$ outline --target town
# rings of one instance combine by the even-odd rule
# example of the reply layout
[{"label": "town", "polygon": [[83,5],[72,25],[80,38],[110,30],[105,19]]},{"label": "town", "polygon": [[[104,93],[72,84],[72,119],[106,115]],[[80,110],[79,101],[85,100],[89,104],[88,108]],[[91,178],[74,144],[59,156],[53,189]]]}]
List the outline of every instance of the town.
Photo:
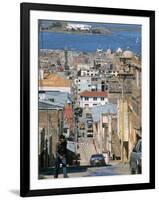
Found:
[{"label": "town", "polygon": [[[129,49],[124,50],[119,47],[115,52],[110,49],[105,50],[97,48],[96,52],[85,52],[66,49],[40,49],[39,56],[39,138],[39,178],[48,177],[52,172],[55,164],[55,151],[56,145],[59,135],[63,134],[67,140],[68,158],[67,163],[68,171],[70,167],[70,178],[73,167],[77,169],[77,174],[73,173],[72,177],[81,176],[93,176],[96,172],[100,172],[104,175],[109,175],[108,171],[111,170],[111,165],[115,167],[115,174],[131,174],[128,165],[135,144],[142,138],[141,113],[141,57],[133,52]],[[95,170],[88,173],[81,171],[87,167],[91,169]],[[136,173],[142,173],[140,168]],[[99,167],[104,165],[104,169]],[[124,166],[128,167],[124,171]],[[96,168],[91,168],[93,166]]]}]

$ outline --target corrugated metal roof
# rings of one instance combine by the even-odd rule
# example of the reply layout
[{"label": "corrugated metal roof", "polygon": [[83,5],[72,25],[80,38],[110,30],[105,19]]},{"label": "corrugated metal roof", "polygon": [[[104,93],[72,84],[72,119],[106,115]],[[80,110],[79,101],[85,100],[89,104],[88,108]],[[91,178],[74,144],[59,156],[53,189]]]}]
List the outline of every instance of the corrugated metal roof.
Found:
[{"label": "corrugated metal roof", "polygon": [[51,101],[45,100],[39,100],[38,105],[39,110],[45,109],[43,110],[47,109],[45,110],[50,109],[51,111],[51,109],[55,110],[53,109],[62,109],[63,107],[63,105],[59,103],[49,102]]},{"label": "corrugated metal roof", "polygon": [[52,91],[45,91],[46,99],[54,99],[55,104],[56,102],[64,105],[69,102],[72,102],[72,98],[70,94],[66,92]]},{"label": "corrugated metal roof", "polygon": [[113,114],[117,114],[117,105],[110,103],[106,103],[105,105],[97,106],[93,107],[91,112],[92,112],[93,121],[99,121],[100,119],[101,114],[110,114],[108,113]]}]

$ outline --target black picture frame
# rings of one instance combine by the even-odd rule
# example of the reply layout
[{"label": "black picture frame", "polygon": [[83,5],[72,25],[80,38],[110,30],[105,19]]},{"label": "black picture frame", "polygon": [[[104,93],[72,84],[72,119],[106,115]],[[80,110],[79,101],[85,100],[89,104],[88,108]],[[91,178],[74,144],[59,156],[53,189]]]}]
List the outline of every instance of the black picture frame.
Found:
[{"label": "black picture frame", "polygon": [[[20,7],[21,17],[20,15],[21,35],[21,59],[20,64],[21,72],[20,76],[21,76],[20,88],[21,96],[21,104],[20,111],[21,109],[20,117],[21,121],[20,130],[21,133],[20,138],[20,196],[24,197],[33,196],[53,195],[70,194],[85,193],[108,192],[130,190],[153,189],[155,188],[155,11],[143,10],[120,9],[116,8],[93,7],[89,7],[66,5],[53,5],[45,4],[25,3],[21,3]],[[150,114],[149,118],[150,126],[149,134],[150,139],[149,143],[150,147],[150,158],[149,169],[150,179],[148,183],[125,184],[117,185],[108,185],[96,186],[80,187],[43,189],[31,190],[30,187],[30,66],[30,10],[41,11],[54,11],[65,12],[86,13],[114,15],[121,16],[119,15],[128,16],[148,17],[150,21],[150,37],[148,38],[150,42],[150,76],[149,74],[150,82]]]}]

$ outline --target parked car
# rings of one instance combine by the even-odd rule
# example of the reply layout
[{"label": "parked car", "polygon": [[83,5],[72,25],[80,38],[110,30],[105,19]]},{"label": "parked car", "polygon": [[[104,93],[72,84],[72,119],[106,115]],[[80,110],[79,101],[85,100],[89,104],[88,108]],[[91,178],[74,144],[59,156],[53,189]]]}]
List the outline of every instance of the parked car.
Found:
[{"label": "parked car", "polygon": [[91,118],[92,120],[92,114],[90,113],[86,113],[86,118],[89,119]]},{"label": "parked car", "polygon": [[93,132],[87,132],[87,137],[93,137]]},{"label": "parked car", "polygon": [[93,129],[91,125],[90,129],[88,126],[87,131],[87,137],[93,137]]},{"label": "parked car", "polygon": [[74,109],[74,112],[76,116],[78,116],[82,117],[83,109],[79,107],[78,107]]},{"label": "parked car", "polygon": [[105,159],[103,155],[104,154],[95,154],[91,155],[90,161],[90,165],[93,166],[101,166],[106,165]]},{"label": "parked car", "polygon": [[89,128],[92,128],[92,124],[87,124],[88,129]]},{"label": "parked car", "polygon": [[93,122],[92,118],[88,119],[87,118],[87,123],[93,123]]},{"label": "parked car", "polygon": [[141,174],[142,172],[142,141],[143,140],[139,139],[132,151],[130,155],[130,169],[132,174]]}]

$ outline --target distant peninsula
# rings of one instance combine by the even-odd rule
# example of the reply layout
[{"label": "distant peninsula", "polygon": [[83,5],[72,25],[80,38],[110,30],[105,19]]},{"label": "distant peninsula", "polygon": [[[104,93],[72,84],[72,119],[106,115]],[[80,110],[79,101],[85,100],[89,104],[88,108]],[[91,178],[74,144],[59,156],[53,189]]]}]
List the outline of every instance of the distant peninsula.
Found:
[{"label": "distant peninsula", "polygon": [[105,27],[92,27],[92,26],[88,24],[76,23],[70,23],[55,21],[57,22],[47,23],[41,23],[40,26],[40,31],[43,32],[63,32],[67,33],[86,34],[95,34],[110,35],[112,33],[111,30]]}]

